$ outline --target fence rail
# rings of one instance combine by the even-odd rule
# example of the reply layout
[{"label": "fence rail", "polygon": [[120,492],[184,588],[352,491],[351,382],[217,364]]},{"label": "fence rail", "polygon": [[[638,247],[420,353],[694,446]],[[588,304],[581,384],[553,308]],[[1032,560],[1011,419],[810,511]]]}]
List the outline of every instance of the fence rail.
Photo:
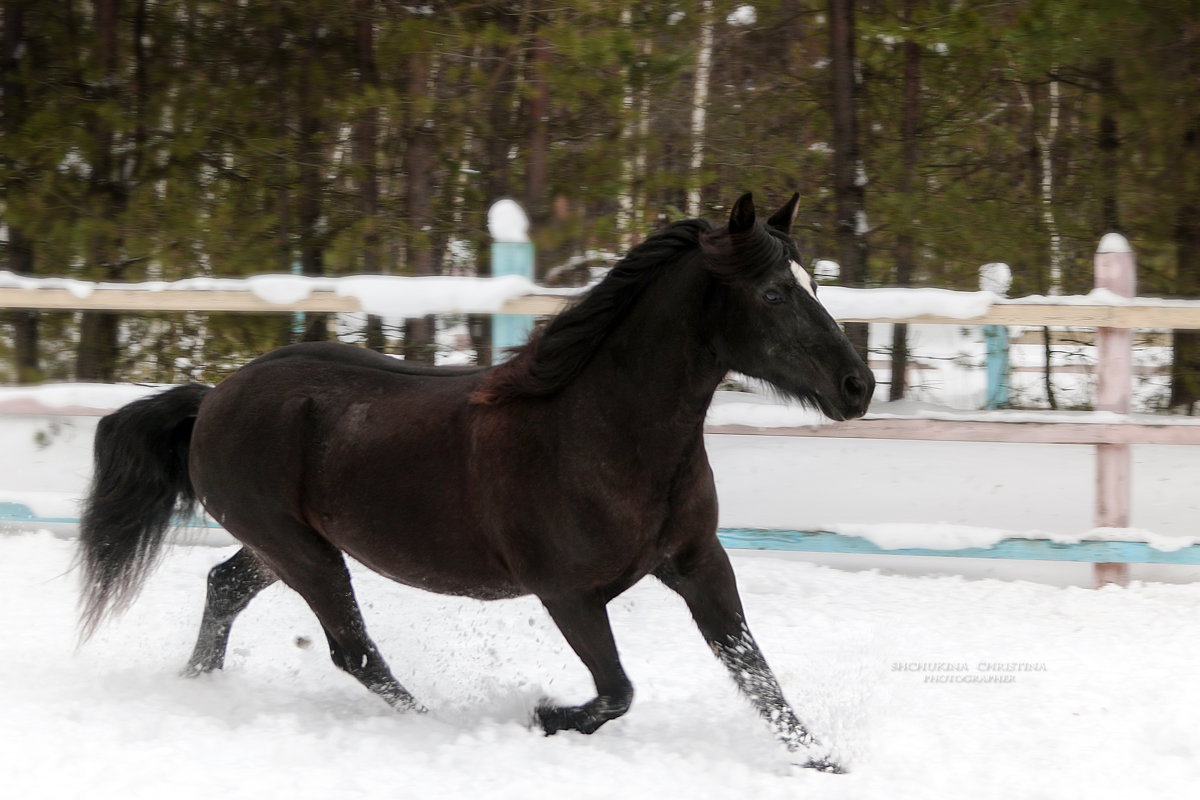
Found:
[{"label": "fence rail", "polygon": [[[307,312],[345,313],[366,311],[359,299],[323,289],[312,290],[306,298],[286,303],[271,302],[247,290],[158,289],[152,290],[103,285],[82,296],[64,288],[22,288],[0,287],[0,308],[39,310],[81,310],[104,311],[274,313]],[[981,315],[965,317],[928,314],[912,316],[864,316],[853,314],[837,314],[840,322],[1033,326],[1134,329],[1200,329],[1200,301],[1166,301],[1153,298],[1135,298],[1119,304],[1093,303],[1081,298],[1027,298],[997,301]],[[561,294],[529,294],[506,300],[496,313],[512,314],[551,315],[561,311],[571,299]],[[441,310],[450,313],[464,310],[448,307]]]},{"label": "fence rail", "polygon": [[758,428],[742,425],[718,425],[706,427],[707,434],[794,436],[809,437],[914,440],[956,442],[1095,445],[1106,444],[1129,445],[1200,445],[1200,421],[1126,422],[1089,421],[1085,422],[1051,421],[1058,412],[1044,412],[1047,421],[997,421],[982,419],[947,418],[867,418],[840,423],[787,427]]}]

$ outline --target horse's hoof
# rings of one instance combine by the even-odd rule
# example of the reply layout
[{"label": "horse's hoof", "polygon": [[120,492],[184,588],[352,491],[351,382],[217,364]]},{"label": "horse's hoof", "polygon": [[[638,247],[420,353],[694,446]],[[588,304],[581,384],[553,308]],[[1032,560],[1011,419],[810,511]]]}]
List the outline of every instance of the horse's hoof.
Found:
[{"label": "horse's hoof", "polygon": [[428,708],[419,703],[415,701],[405,704],[399,704],[394,707],[396,711],[403,713],[414,713],[420,715],[428,714],[429,712]]},{"label": "horse's hoof", "polygon": [[555,705],[547,698],[542,698],[538,703],[531,716],[531,727],[541,729],[545,736],[551,736],[562,730],[573,728],[568,719],[570,709]]},{"label": "horse's hoof", "polygon": [[799,766],[806,769],[811,769],[828,774],[846,774],[847,770],[842,767],[841,765],[827,757],[823,757],[809,760],[800,764]]},{"label": "horse's hoof", "polygon": [[420,703],[410,694],[406,692],[401,695],[385,698],[390,705],[398,712],[409,713],[424,714],[428,713],[428,709]]},{"label": "horse's hoof", "polygon": [[544,698],[538,705],[535,711],[535,719],[547,737],[566,729],[584,734],[592,734],[606,722],[618,715],[605,713],[606,707],[603,701],[594,700],[581,706],[555,706]]},{"label": "horse's hoof", "polygon": [[180,671],[179,675],[183,678],[194,679],[212,672],[217,668],[208,668],[198,664],[189,663]]}]

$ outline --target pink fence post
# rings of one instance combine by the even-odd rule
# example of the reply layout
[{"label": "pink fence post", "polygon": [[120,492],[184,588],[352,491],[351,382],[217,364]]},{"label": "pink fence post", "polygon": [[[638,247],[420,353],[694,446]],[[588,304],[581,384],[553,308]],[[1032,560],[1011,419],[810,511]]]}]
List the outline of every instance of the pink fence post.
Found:
[{"label": "pink fence post", "polygon": [[[1096,334],[1098,386],[1096,410],[1129,414],[1132,382],[1132,330],[1127,328],[1097,328]],[[1097,449],[1095,526],[1125,528],[1129,526],[1131,499],[1131,452],[1129,444],[1098,444]],[[1110,232],[1102,238],[1095,256],[1095,286],[1125,298],[1134,297],[1136,284],[1136,269],[1133,251],[1124,236]],[[1128,565],[1123,563],[1096,563],[1094,575],[1097,586],[1108,584],[1126,585],[1128,581]]]}]

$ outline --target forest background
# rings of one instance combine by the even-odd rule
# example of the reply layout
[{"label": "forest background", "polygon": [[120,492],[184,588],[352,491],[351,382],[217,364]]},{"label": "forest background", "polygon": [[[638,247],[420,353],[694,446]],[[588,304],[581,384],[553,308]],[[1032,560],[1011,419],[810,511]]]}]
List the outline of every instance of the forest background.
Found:
[{"label": "forest background", "polygon": [[[761,0],[429,2],[417,5],[381,0],[3,0],[0,73],[0,270],[113,282],[294,271],[306,274],[489,274],[486,210],[497,198],[515,197],[530,213],[540,279],[601,253],[619,253],[667,221],[691,215],[719,219],[738,194],[752,189],[764,209],[802,192],[796,235],[806,260],[837,260],[844,286],[921,285],[977,290],[979,265],[1002,260],[1013,268],[1013,295],[1086,293],[1092,286],[1092,254],[1101,235],[1115,229],[1130,238],[1138,256],[1140,294],[1200,298],[1200,3],[1195,0]],[[327,336],[327,320],[313,314],[300,327],[287,315],[56,313],[0,310],[0,382],[216,379],[243,359],[293,339]],[[429,361],[436,346],[431,317],[389,326],[372,317],[352,336],[370,346]],[[1176,332],[1171,405],[1200,401],[1200,341],[1195,333]],[[483,364],[492,359],[484,325],[472,324],[474,350]],[[905,358],[904,327],[897,326],[893,357]],[[865,348],[865,330],[851,328],[852,339]]]}]

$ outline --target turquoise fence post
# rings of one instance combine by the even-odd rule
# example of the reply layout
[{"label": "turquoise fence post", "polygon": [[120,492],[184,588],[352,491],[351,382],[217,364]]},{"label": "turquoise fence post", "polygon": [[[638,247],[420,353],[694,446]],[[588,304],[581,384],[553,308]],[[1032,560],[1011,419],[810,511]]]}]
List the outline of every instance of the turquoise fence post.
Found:
[{"label": "turquoise fence post", "polygon": [[[502,199],[493,204],[488,213],[488,229],[493,241],[491,248],[492,276],[509,275],[519,275],[532,281],[534,274],[534,248],[528,237],[528,219],[520,205],[512,199]],[[493,345],[494,359],[497,363],[507,358],[506,350],[525,343],[533,327],[533,315],[494,314],[492,318]]]},{"label": "turquoise fence post", "polygon": [[[1010,340],[1007,326],[987,325],[983,327],[986,351],[986,367],[987,385],[985,401],[985,409],[1007,408],[1010,404],[1010,363],[1009,358]],[[980,290],[991,292],[1001,297],[1006,296],[1012,281],[1011,270],[1007,264],[997,262],[983,265],[980,269]]]},{"label": "turquoise fence post", "polygon": [[[292,340],[297,343],[302,340],[306,329],[305,320],[305,316],[303,312],[294,312],[292,316],[292,331],[293,335]],[[298,259],[293,261],[291,268],[291,274],[299,276],[303,273],[301,262]]]},{"label": "turquoise fence post", "polygon": [[985,408],[990,409],[1005,408],[1009,406],[1009,338],[1007,326],[987,325],[984,329],[986,348],[987,394]]}]

